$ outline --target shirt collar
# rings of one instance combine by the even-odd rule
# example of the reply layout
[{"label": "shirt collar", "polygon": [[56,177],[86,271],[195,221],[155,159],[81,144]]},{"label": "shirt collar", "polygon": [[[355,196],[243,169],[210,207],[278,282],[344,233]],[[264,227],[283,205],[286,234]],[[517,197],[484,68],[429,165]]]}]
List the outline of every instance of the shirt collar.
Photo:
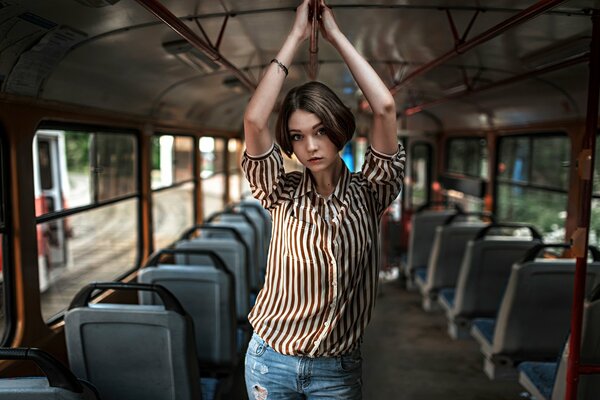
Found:
[{"label": "shirt collar", "polygon": [[[293,197],[296,198],[306,195],[311,192],[316,192],[316,188],[311,178],[310,171],[305,167],[301,180],[294,193]],[[350,173],[345,163],[342,163],[342,171],[338,182],[332,194],[334,196],[341,201],[344,197],[346,193],[350,180]]]}]

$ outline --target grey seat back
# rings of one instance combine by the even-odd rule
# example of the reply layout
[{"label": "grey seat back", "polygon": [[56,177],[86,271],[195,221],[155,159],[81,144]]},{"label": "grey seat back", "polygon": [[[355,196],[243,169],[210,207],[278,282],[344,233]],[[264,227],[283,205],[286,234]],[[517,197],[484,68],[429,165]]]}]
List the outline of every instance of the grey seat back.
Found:
[{"label": "grey seat back", "polygon": [[440,288],[456,286],[458,276],[467,245],[486,224],[479,222],[459,222],[448,225],[444,225],[436,227],[436,233],[429,262],[427,268],[427,280],[424,288],[425,292],[430,292],[439,290]]},{"label": "grey seat back", "polygon": [[[582,327],[581,355],[580,364],[600,364],[600,287],[596,287],[595,291],[584,304]],[[600,375],[580,375],[578,387],[578,400],[596,400],[600,391]],[[569,352],[568,342],[561,357],[552,393],[552,400],[565,400],[567,367],[567,363]]]},{"label": "grey seat back", "polygon": [[[247,223],[237,222],[213,221],[206,225],[212,226],[223,227],[233,229],[240,235],[246,244],[249,251],[249,268],[251,279],[250,284],[254,291],[258,291],[264,283],[264,275],[261,274],[261,269],[258,260],[257,252],[253,250],[256,248],[254,232],[253,228],[249,225]],[[232,236],[231,232],[219,231],[206,231],[206,237],[225,238],[233,237]]]},{"label": "grey seat back", "polygon": [[0,360],[25,360],[35,362],[42,371],[46,377],[36,377],[0,379],[0,398],[15,400],[99,400],[97,392],[91,385],[77,379],[73,373],[48,353],[34,348],[0,348]]},{"label": "grey seat back", "polygon": [[[226,372],[236,364],[236,325],[234,281],[233,275],[228,270],[217,268],[212,265],[196,266],[158,264],[160,265],[143,268],[138,275],[138,281],[142,283],[162,285],[175,295],[194,322],[194,326],[197,354],[200,367],[204,370],[217,369]],[[161,304],[160,300],[157,295],[150,291],[139,292],[140,303],[151,305]]]},{"label": "grey seat back", "polygon": [[[192,321],[175,298],[159,285],[125,284],[114,282],[88,285],[76,295],[65,315],[65,332],[69,363],[75,375],[90,382],[98,389],[102,400],[195,400],[201,397],[200,380]],[[151,306],[124,304],[88,304],[91,294],[97,289],[154,290],[159,292],[165,306]]]},{"label": "grey seat back", "polygon": [[499,236],[487,236],[477,240],[468,242],[460,269],[456,287],[454,307],[451,312],[453,316],[458,316],[467,318],[482,317],[494,317],[497,313],[514,263],[522,259],[527,251],[540,242],[536,239],[517,239],[513,237]]},{"label": "grey seat back", "polygon": [[[250,296],[249,275],[247,269],[247,263],[245,263],[243,258],[244,250],[241,244],[231,238],[217,238],[211,237],[207,238],[203,236],[188,240],[176,242],[175,249],[202,250],[208,250],[213,251],[219,255],[223,261],[227,269],[233,274],[235,287],[236,315],[238,319],[246,319],[250,309]],[[175,263],[179,265],[213,265],[208,255],[199,254],[176,254],[175,259]]]},{"label": "grey seat back", "polygon": [[262,218],[263,222],[264,230],[263,244],[264,250],[267,256],[270,243],[272,231],[272,219],[270,213],[264,208],[262,206],[258,200],[252,199],[247,199],[249,200],[244,200],[238,203],[242,210],[248,211],[249,215],[255,214],[258,215]]},{"label": "grey seat back", "polygon": [[[524,360],[553,360],[560,351],[568,334],[570,323],[570,316],[573,292],[575,261],[568,259],[535,259],[535,260],[517,263],[513,266],[507,287],[497,317],[492,347],[492,354],[503,355],[515,361]],[[586,281],[586,294],[594,286],[600,271],[600,263],[595,262],[588,265]]]},{"label": "grey seat back", "polygon": [[437,227],[443,224],[446,219],[450,216],[456,214],[456,210],[442,210],[440,211],[426,210],[413,215],[411,222],[411,233],[409,238],[407,262],[407,275],[412,274],[415,269],[427,266]]}]

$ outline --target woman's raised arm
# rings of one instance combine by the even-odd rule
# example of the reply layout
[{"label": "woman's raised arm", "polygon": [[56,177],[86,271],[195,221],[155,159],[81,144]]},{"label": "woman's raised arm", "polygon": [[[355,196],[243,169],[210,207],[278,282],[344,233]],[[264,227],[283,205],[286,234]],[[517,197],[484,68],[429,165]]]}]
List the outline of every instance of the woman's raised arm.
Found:
[{"label": "woman's raised arm", "polygon": [[349,68],[353,76],[368,102],[373,112],[371,144],[376,151],[386,154],[395,154],[398,149],[396,111],[394,98],[386,86],[371,66],[357,51],[340,30],[334,18],[332,10],[327,5],[321,0],[321,21],[320,25],[322,36],[336,48]]},{"label": "woman's raised arm", "polygon": [[249,102],[244,115],[244,129],[246,148],[249,155],[261,155],[268,151],[273,143],[273,139],[268,129],[268,119],[271,114],[287,73],[284,69],[290,66],[297,48],[310,34],[310,26],[308,16],[310,0],[304,0],[301,5],[297,8],[295,20],[291,30],[276,58],[282,65],[272,62],[268,67],[255,92]]}]

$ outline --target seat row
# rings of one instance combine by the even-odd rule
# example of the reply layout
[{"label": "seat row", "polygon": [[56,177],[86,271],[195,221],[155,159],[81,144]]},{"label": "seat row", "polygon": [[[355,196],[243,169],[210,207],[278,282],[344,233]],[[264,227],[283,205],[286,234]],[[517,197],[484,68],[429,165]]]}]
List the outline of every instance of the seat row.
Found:
[{"label": "seat row", "polygon": [[[409,289],[419,289],[423,298],[422,305],[427,312],[444,309],[448,323],[448,333],[454,339],[476,338],[484,356],[484,372],[492,379],[517,379],[521,367],[521,382],[540,382],[535,379],[527,380],[525,374],[551,367],[537,363],[556,359],[568,336],[575,270],[575,261],[571,259],[539,258],[551,249],[563,250],[571,246],[564,244],[544,244],[541,237],[534,227],[520,224],[497,224],[491,218],[489,223],[471,220],[484,215],[467,213],[459,209],[446,209],[438,210],[424,209],[414,215],[412,222],[412,235],[409,242],[408,260],[403,270]],[[593,288],[600,284],[600,254],[597,249],[590,247],[591,261],[587,267],[586,295],[590,296]],[[600,327],[600,320],[589,312],[585,335]],[[596,354],[591,360],[600,361],[600,346],[584,347],[582,353]],[[600,381],[598,376],[588,378],[593,385]]]},{"label": "seat row", "polygon": [[[90,382],[98,391],[102,399],[216,399],[230,388],[251,333],[246,317],[263,284],[270,233],[270,215],[255,201],[243,201],[210,217],[206,224],[191,227],[172,245],[153,254],[139,272],[137,283],[110,282],[90,284],[75,296],[65,316],[65,334],[69,361],[72,371],[79,379]],[[118,291],[138,291],[138,304],[94,304],[89,302],[96,291],[108,289]],[[0,383],[0,397],[4,393]],[[24,397],[33,400],[39,397]]]}]

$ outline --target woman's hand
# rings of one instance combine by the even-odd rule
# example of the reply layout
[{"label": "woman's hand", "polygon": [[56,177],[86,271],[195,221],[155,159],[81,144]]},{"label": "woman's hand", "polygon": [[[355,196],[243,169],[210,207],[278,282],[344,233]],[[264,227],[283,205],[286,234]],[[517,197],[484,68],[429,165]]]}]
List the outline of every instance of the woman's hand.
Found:
[{"label": "woman's hand", "polygon": [[310,28],[309,14],[310,0],[303,0],[302,4],[297,7],[296,12],[295,20],[291,30],[290,34],[295,36],[299,41],[303,41],[307,39],[310,35],[311,27]]},{"label": "woman's hand", "polygon": [[321,12],[320,21],[319,27],[323,38],[330,42],[332,42],[336,36],[341,33],[333,14],[333,11],[325,4],[324,0],[316,0],[320,2],[320,8]]}]

